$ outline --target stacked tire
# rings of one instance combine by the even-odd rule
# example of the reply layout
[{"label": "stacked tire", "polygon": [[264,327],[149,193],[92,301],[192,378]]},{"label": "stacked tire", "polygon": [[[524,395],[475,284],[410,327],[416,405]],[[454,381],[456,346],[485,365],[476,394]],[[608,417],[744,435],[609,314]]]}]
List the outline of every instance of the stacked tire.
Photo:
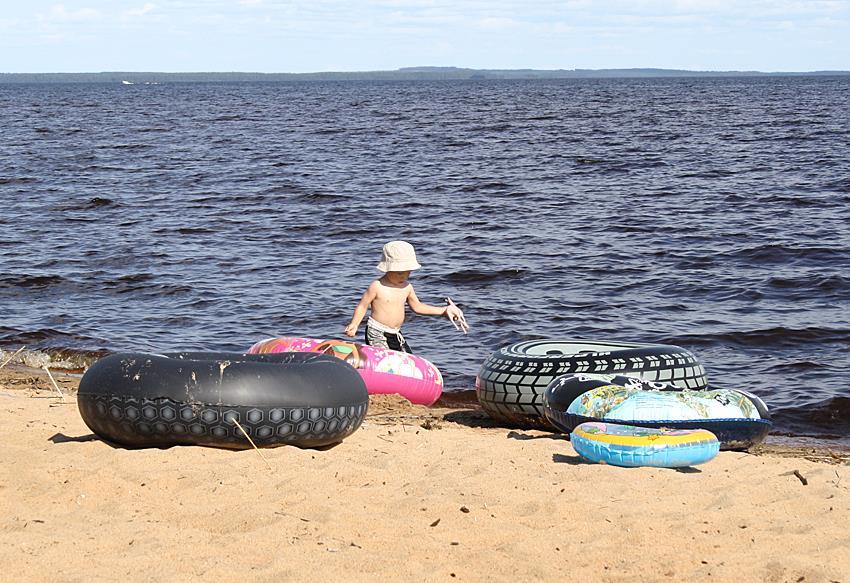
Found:
[{"label": "stacked tire", "polygon": [[603,374],[622,374],[650,381],[664,381],[681,388],[696,390],[703,389],[708,385],[704,368],[690,351],[680,347],[669,345],[563,339],[559,340],[537,340],[520,342],[500,349],[492,354],[483,364],[476,379],[476,394],[484,410],[497,421],[513,426],[553,430],[543,411],[543,397],[546,387],[557,377],[568,374],[592,373]]}]

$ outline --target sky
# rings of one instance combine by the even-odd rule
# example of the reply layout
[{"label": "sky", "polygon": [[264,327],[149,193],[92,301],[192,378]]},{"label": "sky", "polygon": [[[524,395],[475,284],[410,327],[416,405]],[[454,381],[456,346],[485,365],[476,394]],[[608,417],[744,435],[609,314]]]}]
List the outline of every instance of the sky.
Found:
[{"label": "sky", "polygon": [[482,69],[546,69],[659,68],[714,71],[727,70],[784,71],[850,70],[850,0],[303,0],[0,0],[0,72],[11,73],[130,71],[193,72],[239,71],[248,72],[298,72],[391,70],[413,66],[452,66]]}]

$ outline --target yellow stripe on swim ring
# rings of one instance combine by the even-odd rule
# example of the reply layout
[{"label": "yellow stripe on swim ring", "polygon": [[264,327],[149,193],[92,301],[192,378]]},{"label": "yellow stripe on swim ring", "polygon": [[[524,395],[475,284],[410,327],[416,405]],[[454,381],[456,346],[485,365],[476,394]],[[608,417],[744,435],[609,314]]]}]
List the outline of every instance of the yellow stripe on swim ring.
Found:
[{"label": "yellow stripe on swim ring", "polygon": [[[615,434],[599,430],[596,424],[582,424],[574,429],[572,433],[589,440],[623,446],[661,446],[682,445],[717,440],[711,432],[701,429],[688,431],[641,428],[635,428],[630,432],[617,431]],[[619,426],[608,425],[605,429],[612,429]],[[590,430],[583,425],[591,425]]]}]

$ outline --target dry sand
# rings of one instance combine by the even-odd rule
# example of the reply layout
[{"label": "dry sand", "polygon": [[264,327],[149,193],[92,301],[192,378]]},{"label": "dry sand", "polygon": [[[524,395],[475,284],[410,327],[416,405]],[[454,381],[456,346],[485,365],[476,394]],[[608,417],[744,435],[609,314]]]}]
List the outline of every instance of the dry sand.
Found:
[{"label": "dry sand", "polygon": [[477,410],[427,409],[394,397],[373,398],[364,426],[338,446],[322,451],[284,447],[262,450],[270,469],[255,450],[233,451],[199,447],[135,450],[115,448],[95,437],[82,421],[74,399],[77,377],[57,376],[67,401],[60,401],[44,372],[6,368],[0,371],[0,562],[3,581],[182,581],[186,580],[411,581],[850,581],[850,467],[846,458],[818,451],[723,452],[711,463],[683,470],[643,468],[627,469],[583,463],[562,435],[497,427]]}]

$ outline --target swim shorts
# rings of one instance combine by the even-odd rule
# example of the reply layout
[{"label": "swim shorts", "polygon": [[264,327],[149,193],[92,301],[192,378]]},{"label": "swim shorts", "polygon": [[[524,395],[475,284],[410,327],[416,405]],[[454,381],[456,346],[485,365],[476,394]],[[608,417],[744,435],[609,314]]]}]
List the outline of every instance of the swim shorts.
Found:
[{"label": "swim shorts", "polygon": [[409,345],[401,334],[400,329],[391,328],[382,324],[370,317],[367,322],[365,333],[365,344],[380,348],[384,348],[411,353],[413,353]]}]

